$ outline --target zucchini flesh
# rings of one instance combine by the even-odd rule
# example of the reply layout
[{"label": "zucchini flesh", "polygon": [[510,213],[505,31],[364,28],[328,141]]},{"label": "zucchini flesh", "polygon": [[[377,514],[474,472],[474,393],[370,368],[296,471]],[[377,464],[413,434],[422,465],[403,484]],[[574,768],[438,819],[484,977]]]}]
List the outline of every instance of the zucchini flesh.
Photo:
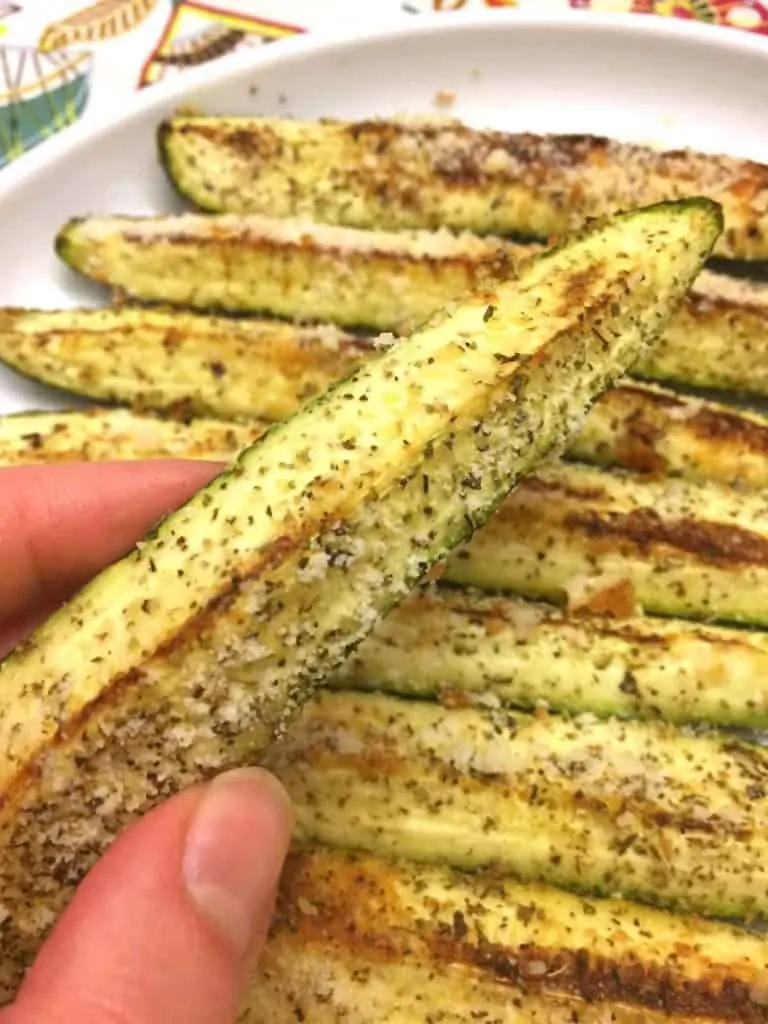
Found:
[{"label": "zucchini flesh", "polygon": [[710,916],[760,918],[768,913],[768,787],[768,753],[711,736],[691,736],[664,723],[600,720],[587,714],[574,719],[473,708],[445,708],[435,703],[343,691],[318,694],[282,742],[275,744],[266,762],[285,784],[295,805],[298,839],[468,869],[485,867],[581,892],[626,897]]},{"label": "zucchini flesh", "polygon": [[435,866],[386,861],[370,856],[313,847],[293,852],[284,870],[273,927],[242,1020],[247,1022],[345,1024],[461,1024],[473,1019],[488,1024],[639,1024],[703,1024],[716,1021],[765,1022],[768,946],[764,939],[718,923],[674,915],[624,901],[581,898],[546,886],[525,884],[490,873],[470,875]]},{"label": "zucchini flesh", "polygon": [[626,214],[528,264],[520,277],[438,315],[405,343],[392,348],[270,430],[123,559],[100,574],[0,665],[0,886],[5,914],[0,922],[0,982],[7,997],[76,882],[123,825],[180,786],[234,764],[253,761],[312,691],[434,563],[485,519],[519,477],[564,440],[593,398],[637,357],[682,297],[722,226],[717,207],[703,199]]},{"label": "zucchini flesh", "polygon": [[649,613],[768,626],[768,605],[762,596],[768,593],[768,499],[764,493],[739,491],[713,483],[695,483],[678,479],[653,479],[565,463],[540,472],[520,485],[486,526],[449,557],[443,578],[452,582],[488,590],[506,590],[582,609],[600,610],[616,591]]},{"label": "zucchini flesh", "polygon": [[16,370],[55,387],[101,401],[116,401],[140,408],[166,412],[180,410],[202,416],[220,416],[226,419],[280,419],[294,412],[304,402],[353,370],[373,348],[330,326],[306,327],[275,321],[239,320],[173,311],[124,307],[119,309],[34,310],[0,309],[0,358]]},{"label": "zucchini flesh", "polygon": [[751,161],[686,151],[666,152],[589,135],[536,135],[474,129],[450,119],[421,120],[313,121],[262,117],[234,118],[177,116],[162,123],[157,131],[160,158],[177,190],[205,210],[266,213],[275,216],[307,216],[319,221],[375,229],[430,228],[441,226],[484,233],[514,234],[543,239],[572,229],[588,218],[631,207],[696,194],[708,195],[723,205],[726,229],[715,248],[717,255],[747,260],[768,260],[768,167]]},{"label": "zucchini flesh", "polygon": [[379,690],[408,697],[436,698],[449,707],[475,704],[496,707],[510,705],[529,709],[544,706],[557,711],[647,719],[659,718],[673,723],[704,722],[755,729],[768,727],[768,638],[762,633],[639,616],[623,618],[619,592],[612,595],[619,619],[606,615],[569,616],[550,605],[509,597],[490,597],[451,588],[431,588],[413,595],[381,621],[330,681],[334,688]]},{"label": "zucchini flesh", "polygon": [[242,449],[257,439],[266,429],[264,424],[246,425],[208,419],[182,421],[135,413],[126,409],[95,408],[54,412],[22,413],[0,418],[0,466],[44,464],[69,461],[104,461],[120,459],[198,458],[229,462]]},{"label": "zucchini flesh", "polygon": [[467,292],[493,286],[494,281],[513,272],[515,254],[529,249],[496,239],[482,239],[468,235],[457,237],[448,232],[368,233],[298,221],[284,221],[258,216],[209,216],[184,214],[176,216],[74,218],[61,229],[56,238],[56,252],[73,269],[134,299],[197,309],[263,313],[302,320],[332,320],[344,325],[390,330],[425,321],[434,311]]}]

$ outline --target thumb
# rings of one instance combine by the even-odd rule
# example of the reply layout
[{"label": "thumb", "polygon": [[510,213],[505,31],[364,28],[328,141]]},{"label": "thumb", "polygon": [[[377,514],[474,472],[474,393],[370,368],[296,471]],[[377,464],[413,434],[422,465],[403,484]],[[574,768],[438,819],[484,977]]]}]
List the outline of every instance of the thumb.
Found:
[{"label": "thumb", "polygon": [[0,1015],[1,1024],[133,1024],[234,1024],[243,995],[249,968],[264,944],[278,879],[289,841],[293,815],[279,782],[260,769],[244,769],[224,774],[209,784],[178,795],[126,830],[81,884],[26,977],[15,1004]]}]

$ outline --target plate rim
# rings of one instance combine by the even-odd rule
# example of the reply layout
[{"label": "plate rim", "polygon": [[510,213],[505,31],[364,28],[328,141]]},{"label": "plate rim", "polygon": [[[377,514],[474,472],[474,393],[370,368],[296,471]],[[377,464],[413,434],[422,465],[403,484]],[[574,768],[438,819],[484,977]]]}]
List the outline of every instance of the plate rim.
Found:
[{"label": "plate rim", "polygon": [[372,44],[392,42],[404,37],[459,34],[489,28],[507,33],[523,27],[535,30],[549,28],[594,34],[617,31],[653,39],[701,45],[714,51],[747,52],[765,60],[768,73],[768,38],[736,28],[650,14],[597,12],[570,8],[559,11],[522,11],[515,9],[419,13],[410,16],[402,12],[376,21],[363,29],[359,23],[345,29],[312,29],[271,45],[230,57],[225,64],[206,66],[186,72],[176,80],[138,90],[123,104],[118,115],[110,110],[92,118],[85,116],[0,170],[0,205],[12,199],[13,193],[50,171],[56,164],[81,148],[93,144],[116,125],[129,123],[153,110],[176,104],[181,105],[188,94],[210,86],[218,86],[263,68],[299,60],[306,55],[340,56],[361,43]]}]

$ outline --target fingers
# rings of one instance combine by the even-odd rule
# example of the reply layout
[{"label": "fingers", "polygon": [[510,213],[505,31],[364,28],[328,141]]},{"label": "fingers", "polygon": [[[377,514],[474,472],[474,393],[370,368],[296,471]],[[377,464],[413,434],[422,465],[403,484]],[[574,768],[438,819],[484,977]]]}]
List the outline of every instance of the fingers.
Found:
[{"label": "fingers", "polygon": [[68,595],[106,565],[122,556],[161,516],[180,506],[222,468],[218,464],[177,460],[160,460],[144,462],[95,464],[82,463],[41,467],[19,467],[0,471],[0,581],[0,620],[22,618],[39,605],[50,605]]},{"label": "fingers", "polygon": [[249,968],[264,942],[279,874],[288,846],[292,817],[287,798],[276,780],[259,769],[246,769],[223,775],[209,785],[181,794],[127,830],[82,884],[27,977],[16,1003],[0,1019],[1,1024],[163,1024],[178,1021],[187,1024],[234,1024]]}]

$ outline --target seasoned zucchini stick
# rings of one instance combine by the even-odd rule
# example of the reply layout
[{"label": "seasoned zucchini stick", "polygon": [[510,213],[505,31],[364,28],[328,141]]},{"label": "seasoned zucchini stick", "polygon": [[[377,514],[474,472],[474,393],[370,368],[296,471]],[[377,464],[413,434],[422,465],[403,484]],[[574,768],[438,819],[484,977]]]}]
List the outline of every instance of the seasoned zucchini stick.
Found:
[{"label": "seasoned zucchini stick", "polygon": [[256,424],[252,426],[208,419],[181,421],[134,413],[126,409],[92,408],[53,412],[24,413],[0,417],[0,466],[43,464],[70,461],[94,461],[169,458],[196,458],[227,462],[264,433],[265,425]]},{"label": "seasoned zucchini stick", "polygon": [[550,605],[510,597],[488,597],[469,591],[441,587],[418,592],[389,614],[362,643],[330,681],[334,688],[378,690],[405,696],[437,698],[449,707],[475,704],[493,707],[508,705],[529,709],[547,705],[556,711],[648,719],[658,718],[675,723],[711,722],[721,726],[768,727],[768,637],[764,633],[648,617],[621,617],[620,594],[613,594],[619,619],[607,615],[567,615]]},{"label": "seasoned zucchini stick", "polygon": [[[332,327],[303,327],[278,321],[236,321],[188,313],[126,308],[111,310],[0,310],[0,360],[40,381],[98,400],[123,402],[138,408],[166,411],[182,410],[234,420],[277,419],[294,413],[303,402],[376,352],[370,340],[358,339]],[[573,439],[568,454],[586,462],[760,488],[768,486],[768,421],[753,414],[629,381],[606,392],[592,409],[580,434]],[[125,434],[119,442],[125,457],[132,457]],[[45,458],[48,446],[37,454]]]},{"label": "seasoned zucchini stick", "polygon": [[374,351],[372,345],[330,326],[306,327],[275,320],[265,321],[206,316],[185,312],[125,307],[116,309],[34,310],[0,308],[0,359],[18,371],[57,388],[100,401],[114,401],[149,410],[172,411],[179,409],[198,415],[237,419],[281,419],[295,412],[303,402],[353,370]]},{"label": "seasoned zucchini stick", "polygon": [[768,913],[768,752],[713,735],[693,736],[664,723],[532,715],[476,708],[447,709],[435,703],[371,694],[325,691],[306,707],[286,738],[271,749],[267,762],[288,788],[296,810],[298,839],[463,868],[495,867],[529,881],[542,881],[580,892],[623,896],[713,916],[758,917]]},{"label": "seasoned zucchini stick", "polygon": [[[327,321],[374,331],[397,331],[425,317],[482,281],[488,273],[508,269],[538,250],[505,242],[424,232],[418,235],[388,234],[275,221],[260,217],[199,217],[190,216],[157,218],[93,218],[69,222],[57,236],[59,255],[79,272],[139,300],[205,309],[215,307],[234,312],[258,312],[300,320]],[[743,287],[730,298],[720,275],[704,273],[659,340],[632,368],[633,374],[650,380],[768,395],[768,304],[757,302],[755,290]],[[0,319],[0,337],[5,337],[19,319],[18,310]],[[212,341],[222,333],[221,320],[215,319],[200,328]],[[290,328],[282,325],[275,353],[282,357]],[[189,318],[179,333],[194,329],[197,322]],[[157,319],[152,329],[163,331],[164,321]],[[324,364],[333,372],[332,358],[325,354]],[[231,345],[236,346],[242,335],[234,334]]]},{"label": "seasoned zucchini stick", "polygon": [[513,272],[515,254],[529,249],[496,239],[481,239],[471,235],[455,236],[447,232],[371,233],[298,221],[282,221],[256,215],[245,216],[184,214],[158,217],[92,217],[71,219],[56,236],[56,252],[69,266],[93,280],[112,287],[121,294],[140,301],[239,313],[262,313],[301,320],[334,321],[346,326],[389,331],[426,320],[434,311],[467,292],[487,286]]},{"label": "seasoned zucchini stick", "polygon": [[453,582],[491,590],[509,590],[519,594],[567,604],[570,610],[610,610],[615,603],[625,615],[636,605],[650,613],[768,626],[768,523],[768,495],[755,492],[742,493],[715,483],[694,483],[678,479],[647,480],[635,475],[564,464],[544,470],[521,483],[483,530],[449,557],[443,577]]},{"label": "seasoned zucchini stick", "polygon": [[550,887],[500,879],[497,873],[468,874],[436,866],[386,861],[371,856],[314,847],[292,853],[284,870],[273,928],[242,1020],[250,1023],[291,1024],[303,1020],[317,1024],[458,1024],[473,1020],[489,1024],[606,1024],[707,1024],[768,1021],[766,981],[768,946],[764,938],[719,923],[671,914],[628,902],[578,897]]},{"label": "seasoned zucchini stick", "polygon": [[754,489],[768,489],[768,418],[732,407],[652,386],[627,381],[604,393],[590,412],[581,431],[574,437],[568,448],[568,456],[588,463],[659,475],[677,476],[694,481],[712,481]]},{"label": "seasoned zucchini stick", "polygon": [[694,288],[658,343],[634,365],[631,372],[634,376],[682,385],[748,393],[764,396],[768,395],[768,306],[755,286],[741,282],[728,288],[723,285],[722,275],[705,274],[699,275]]},{"label": "seasoned zucchini stick", "polygon": [[263,435],[228,469],[167,519],[128,555],[95,578],[0,665],[0,888],[5,913],[0,921],[0,982],[7,997],[76,882],[122,825],[179,786],[233,764],[252,762],[313,690],[434,563],[481,524],[518,478],[564,440],[592,399],[631,363],[668,317],[706,256],[722,224],[717,207],[702,199],[629,213],[531,263],[516,282],[466,299]]},{"label": "seasoned zucchini stick", "polygon": [[158,129],[159,156],[177,190],[198,206],[209,211],[250,212],[286,217],[304,216],[327,223],[385,230],[444,227],[481,233],[513,234],[542,239],[567,231],[591,217],[654,202],[696,194],[708,195],[723,205],[726,230],[714,249],[718,255],[745,260],[768,260],[768,167],[754,162],[687,150],[668,152],[594,136],[516,134],[474,129],[451,119],[339,121],[301,121],[277,118],[178,117],[163,122]]}]

